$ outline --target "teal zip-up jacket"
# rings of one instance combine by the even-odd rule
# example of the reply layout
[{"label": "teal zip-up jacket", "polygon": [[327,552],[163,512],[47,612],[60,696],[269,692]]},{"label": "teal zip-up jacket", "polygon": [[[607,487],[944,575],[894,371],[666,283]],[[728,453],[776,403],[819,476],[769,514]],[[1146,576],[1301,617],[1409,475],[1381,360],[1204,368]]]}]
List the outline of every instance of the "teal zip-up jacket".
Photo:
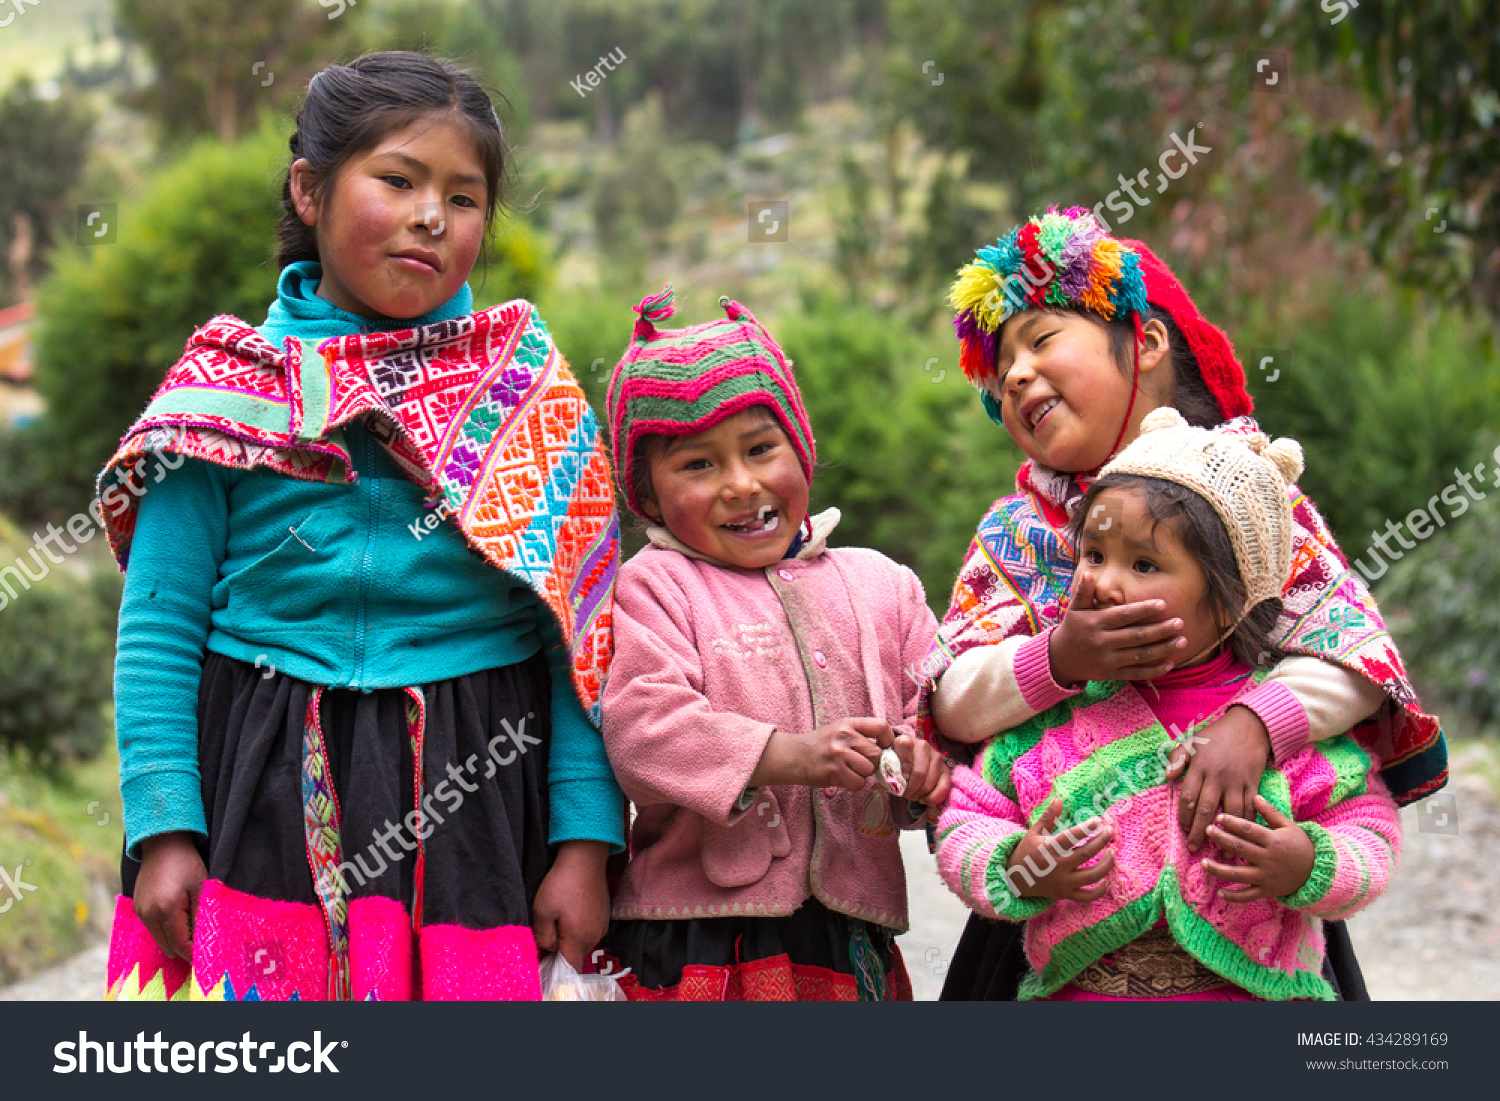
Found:
[{"label": "teal zip-up jacket", "polygon": [[[207,835],[198,765],[197,701],[204,649],[317,684],[369,690],[427,683],[521,661],[545,648],[552,678],[552,726],[549,762],[550,841],[601,840],[623,849],[624,804],[599,736],[573,691],[566,648],[550,613],[525,584],[500,572],[469,550],[461,531],[447,522],[430,531],[415,522],[428,516],[423,493],[358,421],[343,430],[358,478],[350,484],[303,482],[260,467],[246,472],[187,458],[142,495],[120,611],[115,689],[124,821],[129,854],[138,859],[142,839],[174,830]],[[473,308],[467,284],[448,303],[422,318],[379,323],[347,313],[316,294],[321,268],[304,261],[282,270],[276,300],[258,331],[277,346],[288,335],[308,340],[419,325],[465,315]]]}]

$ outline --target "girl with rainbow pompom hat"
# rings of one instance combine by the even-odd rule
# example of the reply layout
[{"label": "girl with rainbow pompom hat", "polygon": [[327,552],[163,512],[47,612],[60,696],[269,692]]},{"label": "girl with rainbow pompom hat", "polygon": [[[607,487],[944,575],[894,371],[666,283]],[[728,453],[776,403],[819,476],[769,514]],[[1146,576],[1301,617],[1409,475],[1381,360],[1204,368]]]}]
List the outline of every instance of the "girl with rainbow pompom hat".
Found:
[{"label": "girl with rainbow pompom hat", "polygon": [[[1162,617],[1158,602],[1144,601],[1100,610],[1069,605],[1077,552],[1068,524],[1101,468],[1137,437],[1152,410],[1175,407],[1189,423],[1233,435],[1258,433],[1243,372],[1227,336],[1203,317],[1176,276],[1145,244],[1111,236],[1088,209],[1076,207],[1037,215],[982,250],[959,273],[951,291],[963,368],[988,412],[1025,454],[1013,494],[999,499],[982,520],[955,583],[950,606],[924,664],[920,730],[955,756],[969,757],[982,743],[1069,699],[1088,681],[1152,680],[1186,659],[1182,620]],[[1179,821],[1191,852],[1199,851],[1217,814],[1254,817],[1254,798],[1264,770],[1309,745],[1349,731],[1381,761],[1380,778],[1401,805],[1437,791],[1447,779],[1446,748],[1437,718],[1424,713],[1372,596],[1345,559],[1312,501],[1292,484],[1293,548],[1272,641],[1280,654],[1261,683],[1197,733],[1196,752],[1173,757],[1171,779],[1179,784]],[[1026,968],[1018,927],[972,916],[948,973],[944,998],[1013,998]],[[1327,922],[1326,980],[1343,999],[1367,997],[1343,923]]]}]

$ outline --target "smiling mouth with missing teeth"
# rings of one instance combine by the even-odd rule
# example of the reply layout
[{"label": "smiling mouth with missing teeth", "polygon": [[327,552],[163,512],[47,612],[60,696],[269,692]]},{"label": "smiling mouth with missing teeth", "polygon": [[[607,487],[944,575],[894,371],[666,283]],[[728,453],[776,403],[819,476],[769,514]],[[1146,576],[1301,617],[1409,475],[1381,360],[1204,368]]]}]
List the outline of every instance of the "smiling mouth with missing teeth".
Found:
[{"label": "smiling mouth with missing teeth", "polygon": [[779,525],[780,519],[779,510],[771,506],[764,506],[757,515],[746,520],[720,525],[725,529],[738,534],[765,534],[775,531]]}]

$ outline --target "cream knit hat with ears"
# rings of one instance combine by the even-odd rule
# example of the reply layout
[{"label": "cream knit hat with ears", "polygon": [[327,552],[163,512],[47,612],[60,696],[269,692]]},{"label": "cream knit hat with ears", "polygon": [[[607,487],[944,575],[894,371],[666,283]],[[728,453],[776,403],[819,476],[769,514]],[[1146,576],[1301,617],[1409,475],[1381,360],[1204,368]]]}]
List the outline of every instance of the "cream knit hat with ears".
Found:
[{"label": "cream knit hat with ears", "polygon": [[1293,522],[1289,488],[1305,468],[1301,446],[1290,437],[1272,441],[1263,433],[1226,432],[1189,425],[1175,408],[1154,409],[1142,420],[1140,436],[1102,469],[1099,475],[1126,474],[1157,478],[1187,487],[1206,499],[1221,519],[1230,538],[1248,600],[1240,617],[1264,600],[1281,597],[1290,572]]}]

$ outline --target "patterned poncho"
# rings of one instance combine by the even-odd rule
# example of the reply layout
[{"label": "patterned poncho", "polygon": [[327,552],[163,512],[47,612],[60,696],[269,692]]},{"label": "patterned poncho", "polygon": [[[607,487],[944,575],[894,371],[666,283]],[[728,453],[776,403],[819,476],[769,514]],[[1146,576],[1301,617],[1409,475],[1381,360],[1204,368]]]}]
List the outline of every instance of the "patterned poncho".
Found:
[{"label": "patterned poncho", "polygon": [[[481,312],[416,328],[339,337],[315,343],[288,338],[280,350],[244,322],[224,314],[200,328],[98,479],[100,496],[107,495],[129,468],[151,452],[171,452],[232,468],[268,467],[288,476],[311,481],[353,480],[355,474],[338,428],[361,415],[407,476],[430,491],[486,561],[526,583],[555,617],[570,653],[575,691],[597,724],[598,703],[612,653],[610,622],[619,530],[609,465],[595,416],[532,304],[518,299]],[[136,497],[115,490],[101,514],[118,563],[125,569],[136,519]],[[131,507],[114,508],[122,497]]]},{"label": "patterned poncho", "polygon": [[[1390,699],[1374,716],[1353,728],[1354,737],[1382,760],[1382,778],[1397,802],[1404,805],[1442,788],[1448,776],[1446,747],[1438,720],[1424,712],[1374,600],[1362,578],[1351,569],[1311,500],[1293,485],[1291,492],[1295,528],[1291,572],[1282,594],[1283,608],[1275,641],[1282,651],[1329,660],[1381,686]],[[948,611],[920,672],[926,679],[921,698],[920,730],[935,743],[938,734],[931,712],[931,695],[937,678],[963,651],[1018,635],[1033,635],[1060,622],[1066,610],[1077,554],[1065,531],[1070,514],[1093,480],[1089,477],[1064,474],[1026,462],[1017,473],[1018,493],[998,500],[981,522],[956,580]],[[1223,426],[1226,431],[1259,431],[1252,418],[1240,417]]]}]

